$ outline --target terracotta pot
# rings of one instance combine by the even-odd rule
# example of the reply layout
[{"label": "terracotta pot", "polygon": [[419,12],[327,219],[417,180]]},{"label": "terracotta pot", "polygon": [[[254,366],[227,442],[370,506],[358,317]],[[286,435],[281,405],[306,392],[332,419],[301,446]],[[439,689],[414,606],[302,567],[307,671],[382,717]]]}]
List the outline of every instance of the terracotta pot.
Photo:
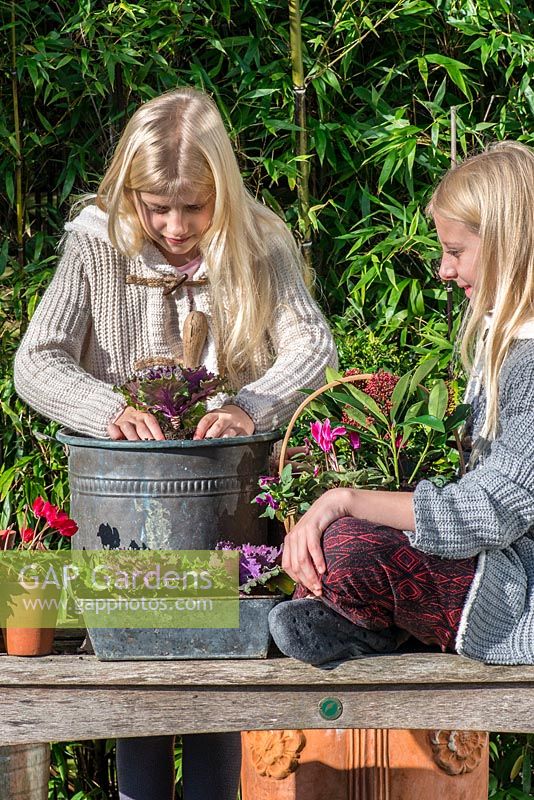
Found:
[{"label": "terracotta pot", "polygon": [[[10,590],[8,604],[9,608],[6,619],[6,626],[3,630],[3,636],[7,654],[15,656],[39,656],[51,654],[52,650],[55,631],[55,627],[51,627],[51,622],[55,622],[57,615],[57,608],[51,611],[49,605],[51,600],[57,601],[60,592],[54,586],[41,589],[37,595],[35,591],[24,591],[20,585],[15,583]],[[28,600],[32,601],[28,607]]]},{"label": "terracotta pot", "polygon": [[11,627],[4,630],[4,637],[6,641],[6,650],[8,655],[17,656],[40,656],[49,655],[52,651],[55,632],[55,628],[15,628]]},{"label": "terracotta pot", "polygon": [[488,737],[485,732],[467,731],[377,730],[329,730],[254,731],[243,733],[242,800],[393,800],[419,800],[423,798],[442,797],[448,800],[486,800],[488,791]]}]

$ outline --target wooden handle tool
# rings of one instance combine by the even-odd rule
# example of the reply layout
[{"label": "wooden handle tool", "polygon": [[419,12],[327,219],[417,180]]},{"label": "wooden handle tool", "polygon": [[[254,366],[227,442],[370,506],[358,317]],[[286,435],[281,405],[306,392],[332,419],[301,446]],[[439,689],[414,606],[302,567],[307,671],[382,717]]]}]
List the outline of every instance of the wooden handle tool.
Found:
[{"label": "wooden handle tool", "polygon": [[208,326],[206,317],[204,312],[194,310],[189,313],[184,322],[183,337],[183,366],[190,369],[197,367],[201,364],[201,355],[207,338],[208,330]]}]

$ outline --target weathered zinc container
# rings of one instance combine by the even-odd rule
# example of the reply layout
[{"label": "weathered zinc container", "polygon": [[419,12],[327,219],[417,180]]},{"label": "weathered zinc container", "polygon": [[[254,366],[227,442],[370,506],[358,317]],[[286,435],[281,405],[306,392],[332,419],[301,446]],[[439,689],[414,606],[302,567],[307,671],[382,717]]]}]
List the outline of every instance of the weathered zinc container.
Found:
[{"label": "weathered zinc container", "polygon": [[220,539],[259,544],[266,542],[266,520],[259,518],[258,507],[251,502],[258,492],[258,477],[268,472],[270,444],[281,437],[277,431],[224,439],[147,441],[112,441],[95,439],[61,431],[57,438],[68,447],[71,514],[79,526],[79,532],[73,540],[73,547],[84,549],[146,547],[150,549],[200,550],[212,549]]},{"label": "weathered zinc container", "polygon": [[[97,440],[61,431],[57,438],[68,447],[72,516],[80,528],[72,542],[75,549],[146,548],[153,550],[208,550],[224,539],[240,543],[262,544],[267,542],[266,519],[259,519],[259,507],[251,501],[259,491],[258,477],[268,472],[270,445],[280,437],[278,431],[225,439],[137,442]],[[240,603],[240,628],[87,628],[96,656],[103,660],[180,659],[195,658],[257,658],[266,656],[270,639],[267,618],[269,610],[282,598],[245,598]]]},{"label": "weathered zinc container", "polygon": [[273,607],[284,599],[282,595],[273,595],[269,597],[246,596],[239,599],[239,610],[240,623],[238,628],[127,629],[91,628],[90,635],[94,650],[100,660],[149,660],[230,659],[267,658],[271,639],[268,623],[268,614]]}]

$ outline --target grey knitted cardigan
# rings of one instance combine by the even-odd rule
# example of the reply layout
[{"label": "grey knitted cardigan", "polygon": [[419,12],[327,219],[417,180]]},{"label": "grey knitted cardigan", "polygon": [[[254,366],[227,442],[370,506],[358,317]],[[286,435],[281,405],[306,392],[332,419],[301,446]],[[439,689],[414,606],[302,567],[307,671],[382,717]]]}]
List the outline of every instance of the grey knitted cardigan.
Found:
[{"label": "grey knitted cardigan", "polygon": [[[211,371],[218,372],[216,340],[210,309],[210,283],[179,289],[164,297],[162,286],[126,284],[126,276],[131,275],[142,280],[176,274],[176,270],[166,262],[155,246],[148,242],[138,257],[126,258],[109,243],[106,214],[88,205],[77,218],[65,226],[67,233],[61,259],[52,281],[32,318],[15,358],[15,386],[19,395],[40,413],[78,432],[98,438],[108,438],[107,427],[122,411],[126,401],[112,389],[132,377],[136,364],[148,359],[177,360],[182,354],[182,333],[184,320],[192,307],[207,314],[209,332],[201,360]],[[280,279],[280,297],[269,336],[257,352],[258,378],[248,368],[241,372],[237,395],[228,400],[244,409],[254,421],[257,432],[273,429],[285,423],[302,397],[300,388],[316,388],[324,382],[325,366],[337,366],[336,350],[327,323],[306,289],[287,247],[275,235],[268,240],[272,265]],[[193,280],[206,276],[205,265],[201,264]]]},{"label": "grey knitted cardigan", "polygon": [[457,652],[493,664],[534,664],[534,338],[521,338],[514,341],[502,367],[499,391],[499,433],[491,444],[475,438],[484,424],[485,400],[482,392],[475,409],[473,423],[473,441],[483,451],[475,468],[456,482],[439,489],[427,480],[418,484],[414,494],[416,532],[405,531],[412,545],[422,551],[450,559],[478,556],[476,573],[463,611],[456,643]]}]

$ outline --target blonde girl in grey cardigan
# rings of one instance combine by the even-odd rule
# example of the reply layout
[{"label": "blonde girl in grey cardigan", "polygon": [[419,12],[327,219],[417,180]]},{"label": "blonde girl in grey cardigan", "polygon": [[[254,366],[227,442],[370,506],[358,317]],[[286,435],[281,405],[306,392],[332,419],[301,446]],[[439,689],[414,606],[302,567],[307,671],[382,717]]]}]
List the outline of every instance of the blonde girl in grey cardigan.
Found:
[{"label": "blonde girl in grey cardigan", "polygon": [[441,488],[424,479],[412,493],[392,493],[338,488],[324,494],[305,514],[285,540],[284,567],[302,585],[297,598],[271,614],[271,629],[279,647],[287,654],[316,664],[394,648],[408,635],[489,663],[504,664],[534,663],[534,154],[530,147],[511,141],[498,143],[451,170],[436,189],[429,206],[443,250],[439,274],[442,280],[455,282],[469,300],[461,345],[462,358],[471,379],[467,395],[473,406],[471,469],[458,481]]},{"label": "blonde girl in grey cardigan", "polygon": [[[67,225],[60,264],[30,323],[15,360],[16,392],[39,412],[79,432],[93,437],[135,440],[164,439],[155,417],[127,406],[113,388],[148,366],[178,364],[183,358],[182,336],[184,321],[192,309],[204,312],[209,332],[200,361],[212,372],[225,373],[236,395],[222,399],[199,422],[194,438],[228,437],[273,429],[287,421],[300,398],[299,389],[321,385],[326,365],[336,365],[336,353],[327,324],[306,288],[297,247],[282,221],[247,194],[219,111],[208,96],[192,89],[176,89],[141,106],[128,123],[95,198]],[[235,800],[240,769],[240,734],[186,735],[182,744],[185,800]],[[117,748],[120,800],[171,800],[174,796],[173,737],[119,740]]]}]

